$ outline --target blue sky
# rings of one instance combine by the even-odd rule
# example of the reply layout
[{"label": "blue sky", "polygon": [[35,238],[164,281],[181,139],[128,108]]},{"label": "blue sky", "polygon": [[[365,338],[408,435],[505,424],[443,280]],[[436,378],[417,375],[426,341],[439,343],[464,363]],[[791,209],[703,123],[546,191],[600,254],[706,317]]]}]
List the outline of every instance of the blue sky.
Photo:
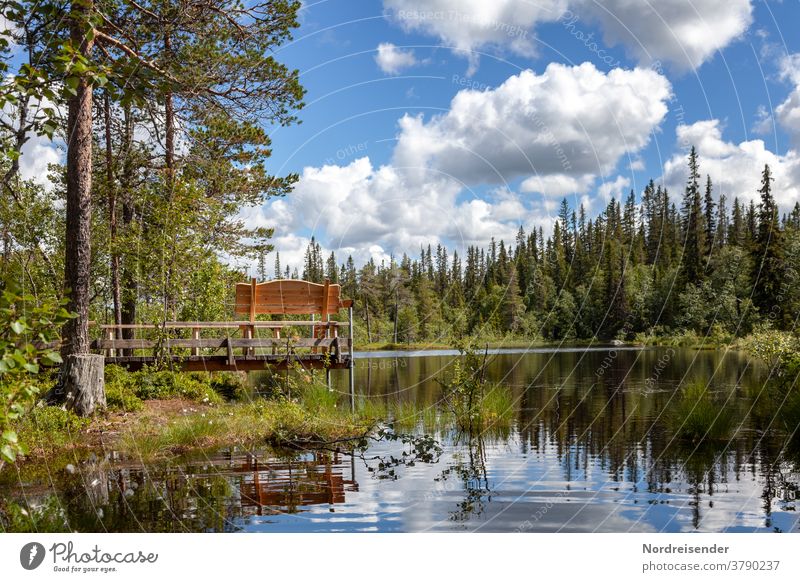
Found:
[{"label": "blue sky", "polygon": [[800,2],[760,2],[745,0],[537,0],[361,0],[305,1],[295,40],[278,50],[279,59],[298,70],[308,92],[301,125],[275,130],[271,172],[298,172],[302,177],[294,193],[246,214],[251,223],[276,227],[275,243],[284,264],[298,265],[311,234],[342,261],[351,253],[358,262],[405,252],[416,255],[420,245],[444,243],[451,249],[488,242],[491,237],[511,239],[519,226],[550,228],[560,199],[585,205],[591,217],[601,211],[611,196],[639,193],[651,177],[679,196],[685,176],[685,154],[689,144],[699,147],[702,169],[717,185],[716,194],[754,198],[763,164],[774,166],[779,202],[787,208],[800,198],[800,38],[794,29],[800,20]]},{"label": "blue sky", "polygon": [[[717,194],[754,198],[764,163],[772,165],[777,199],[787,209],[800,198],[800,2],[796,0],[305,0],[294,40],[275,51],[278,59],[299,71],[307,94],[299,125],[271,129],[274,147],[268,170],[276,174],[295,172],[302,176],[293,193],[242,214],[249,224],[275,227],[274,243],[285,265],[299,266],[311,235],[343,262],[350,253],[358,262],[419,251],[420,245],[443,243],[451,249],[487,242],[493,237],[511,240],[519,227],[549,229],[563,196],[574,206],[584,203],[591,218],[601,211],[611,196],[639,195],[650,177],[667,186],[677,200],[685,179],[685,155],[689,144],[698,147],[702,172],[711,175]],[[40,140],[32,140],[22,160],[27,175],[39,175],[60,156]]]}]

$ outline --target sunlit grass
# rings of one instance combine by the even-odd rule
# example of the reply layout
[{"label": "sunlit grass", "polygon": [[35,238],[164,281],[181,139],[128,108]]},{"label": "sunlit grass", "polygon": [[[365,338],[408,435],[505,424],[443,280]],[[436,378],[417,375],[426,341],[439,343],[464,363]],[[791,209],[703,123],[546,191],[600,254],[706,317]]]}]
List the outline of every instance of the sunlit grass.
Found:
[{"label": "sunlit grass", "polygon": [[371,423],[350,414],[349,410],[325,409],[319,407],[312,411],[299,403],[288,400],[265,401],[251,403],[226,405],[189,414],[163,422],[144,419],[129,426],[120,441],[119,447],[122,451],[144,459],[163,457],[193,449],[211,448],[219,446],[242,445],[258,442],[269,442],[277,444],[298,445],[305,443],[326,443],[362,437],[371,430]]}]

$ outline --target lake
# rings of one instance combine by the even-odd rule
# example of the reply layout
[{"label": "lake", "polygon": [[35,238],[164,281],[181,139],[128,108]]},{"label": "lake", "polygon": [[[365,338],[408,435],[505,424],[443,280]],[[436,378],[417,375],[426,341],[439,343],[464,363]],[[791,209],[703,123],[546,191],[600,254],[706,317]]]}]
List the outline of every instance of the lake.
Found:
[{"label": "lake", "polygon": [[[515,404],[512,427],[469,438],[436,423],[436,414],[422,415],[417,426],[404,429],[407,438],[372,442],[367,449],[294,452],[267,449],[213,451],[145,466],[112,452],[54,462],[33,477],[5,478],[4,490],[66,513],[71,528],[78,531],[413,532],[439,531],[524,532],[800,532],[796,498],[800,481],[800,452],[784,436],[751,414],[753,395],[763,387],[766,371],[741,352],[661,348],[578,348],[490,351],[487,378],[510,386]],[[437,378],[447,374],[456,356],[452,351],[417,354],[399,353],[360,354],[356,362],[357,402],[405,402],[435,412],[442,392]],[[723,442],[699,445],[670,437],[664,423],[681,384],[704,381],[738,420],[734,435]],[[336,373],[333,388],[342,392],[342,406],[348,406],[346,373]]]}]

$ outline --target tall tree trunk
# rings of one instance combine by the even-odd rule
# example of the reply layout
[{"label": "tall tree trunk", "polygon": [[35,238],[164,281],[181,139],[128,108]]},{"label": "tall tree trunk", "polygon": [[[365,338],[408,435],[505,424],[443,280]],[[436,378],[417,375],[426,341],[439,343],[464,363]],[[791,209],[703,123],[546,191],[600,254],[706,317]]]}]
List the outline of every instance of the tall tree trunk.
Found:
[{"label": "tall tree trunk", "polygon": [[366,325],[367,329],[368,343],[372,343],[372,336],[371,331],[370,316],[369,305],[368,301],[365,301],[366,317]]},{"label": "tall tree trunk", "polygon": [[[17,107],[18,122],[14,132],[14,144],[13,149],[17,152],[21,152],[23,146],[25,145],[29,138],[30,123],[28,119],[28,114],[30,97],[26,95],[19,100]],[[19,200],[18,194],[14,187],[19,176],[20,168],[20,156],[12,157],[11,162],[7,170],[2,179],[3,186],[7,193],[14,199]]]},{"label": "tall tree trunk", "polygon": [[[104,95],[104,105],[106,154],[106,174],[108,193],[109,217],[109,223],[111,254],[111,271],[114,317],[114,323],[118,325],[122,324],[121,292],[120,287],[120,262],[117,244],[117,214],[116,207],[117,199],[113,165],[113,154],[111,136],[111,124],[110,101],[107,90]],[[120,337],[120,330],[116,329],[115,337]]]},{"label": "tall tree trunk", "polygon": [[[175,148],[175,123],[174,98],[172,90],[168,88],[165,94],[165,163],[167,171],[168,185],[172,188],[172,180],[174,176],[175,162],[174,154]],[[171,31],[166,31],[164,39],[164,49],[165,55],[168,60],[172,59],[171,40]]]},{"label": "tall tree trunk", "polygon": [[398,327],[399,305],[398,290],[396,286],[395,290],[394,317],[393,343],[398,343]]},{"label": "tall tree trunk", "polygon": [[[121,215],[123,232],[129,233],[136,216],[136,209],[132,193],[134,188],[134,169],[132,164],[133,146],[134,122],[130,106],[125,106],[124,111],[124,121],[123,142],[121,146],[121,153],[123,157],[122,170],[120,177],[120,189],[122,204]],[[125,253],[121,268],[120,282],[121,292],[121,322],[126,325],[135,324],[137,316],[138,282],[138,254],[133,251]],[[134,339],[134,329],[123,329],[122,339]],[[124,355],[132,355],[133,350],[125,350]]]},{"label": "tall tree trunk", "polygon": [[[92,88],[85,76],[80,76],[75,95],[68,99],[67,145],[66,239],[65,260],[65,286],[69,292],[68,309],[78,315],[63,327],[62,355],[85,354],[89,352],[88,323],[89,319],[91,248],[90,230],[91,226],[92,142]],[[90,59],[93,42],[86,36],[86,26],[93,8],[93,0],[75,0],[71,6],[71,40],[84,58]]]},{"label": "tall tree trunk", "polygon": [[[173,198],[175,182],[175,117],[173,92],[168,88],[165,94],[165,158],[167,194],[171,205]],[[174,268],[175,253],[177,241],[172,240],[171,256],[167,263],[164,284],[164,292],[163,303],[164,307],[163,320],[170,319],[170,314],[176,310],[176,300],[172,293],[172,283]],[[171,33],[168,29],[164,37],[164,49],[165,55],[168,60],[172,58],[171,52]]]}]

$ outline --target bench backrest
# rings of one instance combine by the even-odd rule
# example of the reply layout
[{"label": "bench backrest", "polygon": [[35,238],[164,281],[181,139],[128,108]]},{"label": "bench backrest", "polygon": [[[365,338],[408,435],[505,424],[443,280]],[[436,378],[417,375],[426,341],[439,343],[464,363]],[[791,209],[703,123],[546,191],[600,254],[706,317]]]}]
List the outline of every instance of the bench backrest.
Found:
[{"label": "bench backrest", "polygon": [[319,314],[322,320],[327,321],[330,314],[336,314],[340,308],[349,306],[351,302],[341,300],[341,286],[327,281],[323,284],[319,284],[301,280],[283,279],[259,283],[255,278],[249,283],[240,283],[236,284],[235,313],[248,316],[251,321],[255,321],[255,317],[260,314]]}]

